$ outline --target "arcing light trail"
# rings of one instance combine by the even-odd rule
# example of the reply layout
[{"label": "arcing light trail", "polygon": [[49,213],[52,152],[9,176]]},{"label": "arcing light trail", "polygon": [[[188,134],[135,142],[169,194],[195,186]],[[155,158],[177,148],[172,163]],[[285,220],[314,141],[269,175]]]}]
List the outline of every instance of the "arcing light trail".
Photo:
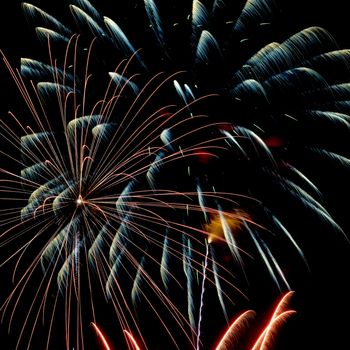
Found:
[{"label": "arcing light trail", "polygon": [[[296,313],[295,310],[289,309],[290,300],[294,293],[295,292],[288,292],[283,295],[272,312],[272,315],[270,319],[260,332],[255,341],[253,341],[253,346],[244,348],[247,350],[273,350],[278,337],[278,333],[282,326],[292,315]],[[255,333],[256,329],[251,329],[256,313],[252,310],[248,310],[243,312],[233,320],[224,334],[216,346],[213,347],[212,350],[234,350],[238,344],[246,343],[247,344],[252,343],[251,334]],[[134,350],[142,350],[142,348],[137,342],[130,331],[124,330],[124,333],[131,344]],[[103,334],[96,324],[92,323],[95,330],[104,347],[102,350],[111,350]],[[199,343],[197,342],[196,348],[199,349]]]},{"label": "arcing light trail", "polygon": [[111,350],[111,349],[105,337],[102,332],[97,325],[93,322],[91,324],[93,327],[97,335],[104,347],[103,350]]}]

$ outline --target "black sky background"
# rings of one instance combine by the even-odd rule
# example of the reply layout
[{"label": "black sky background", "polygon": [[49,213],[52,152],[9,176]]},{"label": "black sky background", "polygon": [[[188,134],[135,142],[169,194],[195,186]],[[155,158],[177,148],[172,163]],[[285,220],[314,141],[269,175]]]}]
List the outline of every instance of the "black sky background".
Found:
[{"label": "black sky background", "polygon": [[[307,228],[314,229],[304,222],[300,222],[301,230],[312,237],[305,246],[305,253],[310,263],[311,273],[302,277],[298,287],[301,291],[294,299],[294,307],[298,310],[298,315],[288,323],[283,332],[278,348],[282,350],[293,349],[345,349],[349,348],[348,336],[350,331],[350,270],[350,245],[338,234],[316,227],[317,232],[308,232]],[[279,0],[281,11],[281,30],[287,34],[291,34],[305,27],[313,25],[321,26],[330,31],[338,43],[340,48],[350,48],[350,19],[347,1],[343,0],[324,1],[310,0]],[[0,47],[14,64],[18,64],[19,56],[33,53],[34,34],[21,13],[20,1],[12,1],[2,2],[0,12]],[[335,168],[327,171],[324,180],[324,194],[328,203],[327,207],[342,226],[349,233],[349,178]],[[3,64],[0,60],[0,118],[17,102],[20,97]],[[12,350],[12,347],[5,347],[6,336],[3,330],[0,334],[0,349]],[[62,6],[59,0],[53,2],[46,8],[53,8]],[[0,283],[5,283],[1,275]],[[345,149],[349,149],[348,145],[344,145]],[[110,2],[116,4],[118,0]]]}]

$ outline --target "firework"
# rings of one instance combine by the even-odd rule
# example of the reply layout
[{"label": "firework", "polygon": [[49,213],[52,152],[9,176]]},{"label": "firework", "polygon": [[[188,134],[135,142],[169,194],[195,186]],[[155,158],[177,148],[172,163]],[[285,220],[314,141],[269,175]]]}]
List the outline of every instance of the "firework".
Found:
[{"label": "firework", "polygon": [[92,325],[94,329],[95,330],[97,335],[101,341],[103,345],[106,350],[110,350],[110,348],[107,341],[105,337],[101,331],[95,323],[92,323]]},{"label": "firework", "polygon": [[[312,179],[307,163],[315,159],[334,162],[339,168],[348,166],[346,155],[322,144],[322,134],[309,136],[313,127],[338,130],[344,136],[349,130],[348,104],[349,84],[340,76],[328,77],[327,71],[345,72],[350,54],[348,50],[339,50],[331,36],[320,27],[307,28],[280,42],[264,42],[260,33],[272,25],[277,9],[271,0],[251,0],[238,4],[228,1],[183,1],[166,5],[154,0],[134,1],[105,16],[87,0],[75,0],[69,4],[70,20],[63,12],[56,17],[35,5],[22,3],[23,12],[33,22],[48,58],[22,58],[19,73],[3,55],[4,62],[23,97],[30,114],[29,118],[13,113],[1,120],[2,136],[9,148],[2,152],[14,165],[2,166],[1,190],[16,206],[6,205],[2,211],[2,246],[14,246],[2,264],[14,262],[14,289],[1,307],[12,328],[22,295],[28,294],[33,281],[40,281],[24,316],[21,320],[16,348],[30,347],[41,317],[46,319],[47,348],[52,348],[55,326],[62,323],[66,348],[86,348],[86,325],[99,323],[107,304],[112,307],[119,334],[129,347],[153,348],[163,343],[178,349],[204,349],[213,343],[215,335],[205,335],[212,311],[219,310],[218,325],[229,321],[240,302],[246,303],[246,280],[250,279],[249,271],[257,265],[278,292],[291,289],[291,283],[284,271],[289,262],[279,251],[291,251],[307,264],[302,248],[293,234],[296,227],[287,210],[327,225],[334,231],[344,233],[324,206],[321,191]],[[263,349],[285,313],[278,310],[254,347]],[[163,327],[166,338],[162,340],[152,327]],[[94,326],[102,340],[103,334]]]},{"label": "firework", "polygon": [[[274,336],[278,331],[281,326],[289,317],[296,312],[287,308],[290,306],[288,305],[293,292],[287,292],[281,299],[276,307],[270,320],[267,325],[263,329],[255,342],[253,342],[253,346],[242,346],[245,348],[251,348],[252,350],[263,349],[269,349],[273,348],[274,340]],[[232,321],[228,329],[220,340],[218,344],[215,348],[215,350],[220,350],[241,348],[243,343],[244,344],[250,343],[247,340],[243,342],[241,338],[245,334],[250,323],[255,316],[255,311],[249,310],[244,312]]]}]

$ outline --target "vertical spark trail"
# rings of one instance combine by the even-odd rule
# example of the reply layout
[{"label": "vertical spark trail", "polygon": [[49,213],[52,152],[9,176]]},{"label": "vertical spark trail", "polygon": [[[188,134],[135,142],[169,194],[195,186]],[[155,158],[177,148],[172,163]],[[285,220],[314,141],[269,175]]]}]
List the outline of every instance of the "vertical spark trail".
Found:
[{"label": "vertical spark trail", "polygon": [[206,252],[204,264],[203,269],[203,275],[201,291],[200,305],[199,312],[198,326],[197,335],[196,350],[199,350],[200,348],[201,325],[202,319],[202,314],[204,306],[205,283],[207,275],[208,260],[209,250],[209,245],[207,241],[205,242],[206,246]]}]

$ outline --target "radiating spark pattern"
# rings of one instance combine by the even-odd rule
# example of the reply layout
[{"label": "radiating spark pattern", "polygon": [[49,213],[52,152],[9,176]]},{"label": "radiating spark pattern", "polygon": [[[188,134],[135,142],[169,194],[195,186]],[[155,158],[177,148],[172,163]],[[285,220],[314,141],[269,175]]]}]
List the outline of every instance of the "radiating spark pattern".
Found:
[{"label": "radiating spark pattern", "polygon": [[[280,42],[263,41],[258,50],[254,41],[262,27],[271,26],[278,11],[273,0],[221,1],[181,1],[171,6],[156,0],[134,0],[111,9],[107,17],[89,0],[70,0],[69,5],[70,18],[28,3],[22,3],[23,12],[34,25],[48,58],[21,58],[21,69],[15,69],[3,54],[3,60],[20,92],[29,112],[28,116],[11,111],[7,118],[1,118],[1,136],[7,148],[0,151],[7,161],[1,166],[0,193],[5,206],[1,211],[0,248],[11,248],[0,265],[13,264],[14,288],[1,307],[3,319],[7,318],[11,330],[19,313],[21,297],[31,292],[32,281],[39,281],[21,323],[16,349],[30,346],[41,319],[49,313],[47,349],[52,345],[58,310],[63,309],[65,348],[83,349],[87,320],[96,320],[96,301],[103,300],[114,313],[127,347],[152,348],[159,340],[148,333],[149,324],[162,327],[169,343],[177,349],[206,347],[200,329],[213,310],[220,310],[223,324],[237,311],[236,304],[246,299],[246,264],[263,265],[269,280],[281,291],[292,289],[285,267],[291,263],[280,252],[289,246],[306,262],[301,244],[295,236],[295,225],[290,217],[290,208],[295,206],[295,217],[302,213],[343,233],[327,209],[309,164],[314,159],[333,161],[340,169],[349,167],[349,157],[323,141],[331,130],[339,132],[340,137],[349,136],[349,106],[350,86],[344,73],[348,71],[349,50],[340,50],[329,33],[320,27],[307,28]],[[274,333],[290,313],[282,304],[254,346],[258,349],[269,348]],[[236,334],[252,316],[249,311],[231,325]],[[339,72],[338,76],[328,76],[331,70]],[[314,126],[319,127],[320,135],[314,133]]]}]

